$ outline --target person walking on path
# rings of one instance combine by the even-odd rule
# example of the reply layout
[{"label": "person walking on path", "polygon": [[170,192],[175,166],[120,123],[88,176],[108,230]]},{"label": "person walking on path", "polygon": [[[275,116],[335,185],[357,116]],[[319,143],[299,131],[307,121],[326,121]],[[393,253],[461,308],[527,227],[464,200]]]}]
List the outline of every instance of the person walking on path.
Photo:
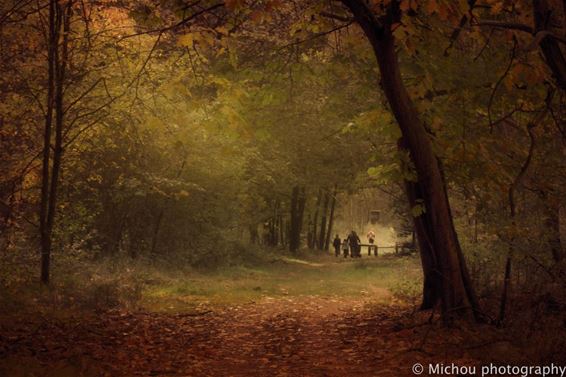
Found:
[{"label": "person walking on path", "polygon": [[371,251],[373,247],[374,250],[374,255],[377,256],[377,247],[374,246],[374,244],[376,236],[373,230],[371,230],[367,233],[368,243],[369,241],[368,252],[368,256],[371,256]]},{"label": "person walking on path", "polygon": [[347,258],[349,253],[349,249],[348,240],[346,237],[343,241],[342,246],[344,258]]},{"label": "person walking on path", "polygon": [[340,254],[341,240],[338,234],[337,233],[333,241],[333,245],[335,250],[335,256],[338,257],[339,257]]},{"label": "person walking on path", "polygon": [[361,258],[361,245],[360,247],[361,242],[360,238],[354,230],[353,229],[348,237],[348,241],[351,251],[351,256],[352,258],[356,257]]}]

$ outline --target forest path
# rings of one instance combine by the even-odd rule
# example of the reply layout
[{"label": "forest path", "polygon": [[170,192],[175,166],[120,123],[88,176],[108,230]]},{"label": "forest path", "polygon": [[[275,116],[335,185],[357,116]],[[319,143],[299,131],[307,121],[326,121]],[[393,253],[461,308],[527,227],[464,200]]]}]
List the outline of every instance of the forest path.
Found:
[{"label": "forest path", "polygon": [[[387,273],[383,272],[385,260],[351,261],[325,259],[318,265],[288,264],[270,267],[269,274],[252,274],[253,278],[239,275],[205,280],[191,280],[190,284],[221,286],[233,301],[221,304],[204,301],[219,290],[205,291],[201,304],[188,311],[166,306],[168,312],[141,309],[136,311],[116,310],[93,312],[78,312],[63,318],[50,315],[12,315],[0,319],[0,377],[193,376],[412,376],[411,368],[414,363],[453,362],[463,365],[477,364],[478,358],[501,353],[506,357],[513,351],[508,344],[490,338],[490,332],[465,327],[445,329],[437,321],[428,325],[428,313],[415,312],[413,305],[401,304],[392,299],[391,291],[383,284],[388,276],[402,277],[406,270],[389,269]],[[229,290],[246,293],[244,301],[230,295]],[[185,298],[198,301],[199,297],[192,295]]]},{"label": "forest path", "polygon": [[382,362],[392,355],[397,355],[404,344],[395,339],[397,308],[369,308],[360,300],[338,300],[312,296],[299,298],[277,299],[266,298],[260,302],[212,310],[201,314],[195,313],[178,314],[109,312],[86,318],[76,318],[61,322],[50,320],[31,324],[29,320],[18,321],[2,328],[0,343],[0,374],[4,376],[43,376],[47,377],[80,376],[305,376],[386,375],[399,376],[399,370],[385,369]]},{"label": "forest path", "polygon": [[0,375],[8,377],[30,376],[53,377],[130,376],[412,376],[411,367],[414,363],[442,362],[448,360],[464,365],[478,363],[473,354],[465,351],[475,347],[458,347],[459,342],[469,344],[471,334],[463,330],[448,330],[436,325],[424,325],[426,317],[401,306],[370,305],[359,300],[338,300],[313,296],[287,299],[267,299],[257,302],[198,313],[169,314],[140,312],[132,313],[113,311],[85,318],[76,318],[65,321],[46,320],[32,324],[27,318],[1,327],[3,335],[0,339]]}]

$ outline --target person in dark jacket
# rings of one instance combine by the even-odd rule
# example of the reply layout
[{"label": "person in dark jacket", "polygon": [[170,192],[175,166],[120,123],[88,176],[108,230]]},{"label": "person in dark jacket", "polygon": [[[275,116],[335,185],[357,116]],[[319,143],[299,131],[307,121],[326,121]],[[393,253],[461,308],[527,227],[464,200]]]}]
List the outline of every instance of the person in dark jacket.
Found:
[{"label": "person in dark jacket", "polygon": [[359,257],[357,258],[361,257],[361,245],[360,247],[361,242],[360,238],[354,230],[353,229],[348,237],[348,242],[350,247],[351,255],[352,258]]},{"label": "person in dark jacket", "polygon": [[341,240],[338,234],[337,233],[333,241],[333,246],[335,250],[335,255],[337,258],[340,254]]},{"label": "person in dark jacket", "polygon": [[349,253],[349,247],[348,240],[346,237],[343,241],[342,246],[344,258],[347,258]]}]

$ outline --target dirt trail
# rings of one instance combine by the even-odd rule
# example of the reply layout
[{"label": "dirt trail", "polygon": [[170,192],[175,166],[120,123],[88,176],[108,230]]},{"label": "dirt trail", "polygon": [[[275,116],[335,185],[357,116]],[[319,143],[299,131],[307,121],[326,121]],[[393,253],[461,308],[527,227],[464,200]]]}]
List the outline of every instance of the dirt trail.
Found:
[{"label": "dirt trail", "polygon": [[[315,296],[283,299],[264,298],[261,302],[213,310],[198,314],[170,314],[109,312],[95,316],[58,322],[54,321],[31,322],[23,319],[0,325],[0,375],[8,377],[31,376],[53,377],[130,376],[412,376],[410,368],[416,362],[441,362],[445,360],[472,363],[476,361],[472,354],[459,351],[454,345],[466,340],[466,335],[455,336],[453,329],[448,338],[440,327],[420,326],[425,317],[414,316],[409,308],[386,306],[373,306],[358,300],[340,300]],[[440,339],[450,339],[451,344],[439,343]]]}]

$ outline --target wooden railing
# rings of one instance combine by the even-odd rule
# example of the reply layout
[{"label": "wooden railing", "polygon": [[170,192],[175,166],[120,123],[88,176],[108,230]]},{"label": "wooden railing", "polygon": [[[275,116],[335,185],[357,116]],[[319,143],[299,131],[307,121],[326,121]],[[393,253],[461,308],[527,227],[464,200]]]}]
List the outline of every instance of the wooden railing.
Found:
[{"label": "wooden railing", "polygon": [[398,242],[394,244],[396,245],[390,246],[380,246],[376,244],[360,244],[361,248],[367,247],[366,251],[369,252],[371,247],[373,252],[376,256],[378,255],[380,250],[389,249],[393,249],[395,250],[395,254],[416,252],[416,248],[413,246],[408,245],[405,243],[400,243]]}]

